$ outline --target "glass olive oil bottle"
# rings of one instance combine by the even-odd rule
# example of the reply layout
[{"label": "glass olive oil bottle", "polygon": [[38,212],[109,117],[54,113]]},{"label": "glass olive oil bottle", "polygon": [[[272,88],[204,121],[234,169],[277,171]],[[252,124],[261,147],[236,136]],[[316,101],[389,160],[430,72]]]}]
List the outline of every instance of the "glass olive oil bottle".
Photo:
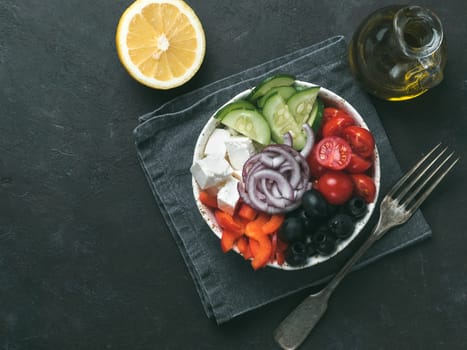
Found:
[{"label": "glass olive oil bottle", "polygon": [[443,77],[443,71],[446,61],[447,50],[441,22],[431,10],[417,6],[389,6],[376,11],[367,17],[356,30],[349,46],[349,59],[352,72],[368,92],[380,98],[393,101],[407,100],[419,96],[442,81]]}]

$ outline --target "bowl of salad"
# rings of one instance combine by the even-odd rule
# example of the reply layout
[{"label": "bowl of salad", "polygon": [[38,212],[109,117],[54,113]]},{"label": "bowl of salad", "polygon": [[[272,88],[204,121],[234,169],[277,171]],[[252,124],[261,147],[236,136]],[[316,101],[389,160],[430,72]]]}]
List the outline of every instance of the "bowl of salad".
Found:
[{"label": "bowl of salad", "polygon": [[224,252],[234,251],[250,262],[254,270],[268,266],[285,270],[295,270],[311,267],[329,260],[343,250],[360,234],[372,215],[379,192],[380,176],[380,161],[374,138],[363,118],[349,102],[325,87],[298,80],[289,74],[280,74],[266,78],[260,84],[229,98],[207,121],[196,142],[191,169],[194,199],[201,215],[211,230],[220,240],[220,248]]}]

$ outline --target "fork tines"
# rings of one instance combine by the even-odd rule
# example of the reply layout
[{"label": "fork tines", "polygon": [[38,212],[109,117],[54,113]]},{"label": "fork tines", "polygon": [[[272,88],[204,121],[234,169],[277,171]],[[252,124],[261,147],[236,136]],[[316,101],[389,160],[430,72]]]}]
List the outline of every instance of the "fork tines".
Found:
[{"label": "fork tines", "polygon": [[406,174],[400,179],[388,194],[391,197],[398,203],[404,206],[407,211],[416,210],[421,204],[441,181],[459,160],[459,157],[454,157],[454,152],[448,153],[448,147],[441,148],[441,142],[427,154]]}]

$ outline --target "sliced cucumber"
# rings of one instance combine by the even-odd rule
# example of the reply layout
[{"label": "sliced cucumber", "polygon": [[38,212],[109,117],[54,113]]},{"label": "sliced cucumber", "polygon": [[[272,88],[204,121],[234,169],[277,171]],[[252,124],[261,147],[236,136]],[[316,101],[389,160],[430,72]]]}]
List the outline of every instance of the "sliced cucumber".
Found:
[{"label": "sliced cucumber", "polygon": [[267,78],[258,84],[251,92],[248,96],[247,100],[254,102],[261,97],[268,93],[271,88],[281,86],[289,86],[293,85],[295,81],[295,77],[291,75],[283,74],[279,74],[274,76]]},{"label": "sliced cucumber", "polygon": [[243,135],[261,144],[266,145],[270,144],[271,134],[270,127],[262,114],[255,110],[236,109],[229,112],[222,118],[221,123],[229,127]]},{"label": "sliced cucumber", "polygon": [[315,133],[317,133],[321,126],[322,121],[323,117],[324,104],[321,99],[317,97],[309,118],[307,121],[308,125],[310,125]]},{"label": "sliced cucumber", "polygon": [[222,108],[215,114],[214,118],[221,120],[231,111],[236,109],[240,109],[255,110],[255,106],[249,102],[241,99],[226,105]]},{"label": "sliced cucumber", "polygon": [[265,102],[270,96],[276,92],[286,100],[288,100],[291,96],[297,92],[295,88],[291,86],[278,86],[280,87],[275,87],[270,89],[265,95],[258,99],[257,103],[258,107],[262,108],[263,107]]},{"label": "sliced cucumber", "polygon": [[320,87],[311,87],[298,92],[293,95],[288,99],[287,104],[291,113],[295,119],[298,125],[303,125],[309,118],[319,92]]},{"label": "sliced cucumber", "polygon": [[297,91],[301,91],[307,89],[307,86],[296,84],[293,85],[293,86]]},{"label": "sliced cucumber", "polygon": [[303,149],[306,139],[304,134],[303,134],[301,126],[298,125],[289,110],[284,98],[277,92],[270,96],[265,102],[263,110],[263,114],[268,122],[271,132],[272,139],[277,143],[284,143],[283,135],[288,132],[291,133],[293,140],[293,147],[298,150]]}]

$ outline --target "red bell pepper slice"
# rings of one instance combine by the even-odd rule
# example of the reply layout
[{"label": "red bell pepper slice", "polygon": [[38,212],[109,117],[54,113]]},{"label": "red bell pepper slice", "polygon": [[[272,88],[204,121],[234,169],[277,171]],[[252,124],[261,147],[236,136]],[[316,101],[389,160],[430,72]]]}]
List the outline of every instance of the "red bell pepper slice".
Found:
[{"label": "red bell pepper slice", "polygon": [[258,213],[257,211],[247,204],[245,203],[241,203],[238,211],[238,215],[239,217],[248,221],[252,221],[257,217]]},{"label": "red bell pepper slice", "polygon": [[282,266],[284,264],[285,260],[285,253],[283,252],[277,251],[276,254],[276,261],[278,265]]},{"label": "red bell pepper slice", "polygon": [[245,228],[245,233],[247,236],[257,240],[259,240],[259,237],[267,235],[263,232],[262,228],[270,219],[270,215],[263,213],[259,213],[256,219],[255,220],[248,223]]},{"label": "red bell pepper slice", "polygon": [[276,250],[279,252],[285,252],[286,248],[287,250],[288,244],[283,241],[278,237],[277,238],[277,246]]},{"label": "red bell pepper slice", "polygon": [[221,248],[224,253],[230,251],[233,247],[238,238],[242,236],[242,233],[233,232],[233,231],[224,230],[222,231],[221,242]]},{"label": "red bell pepper slice", "polygon": [[258,241],[254,239],[249,239],[249,243],[250,251],[252,255],[253,259],[258,253],[260,248]]},{"label": "red bell pepper slice", "polygon": [[276,232],[281,226],[285,219],[285,216],[280,214],[274,214],[276,215],[271,215],[270,219],[263,226],[262,224],[262,229],[263,233],[268,234],[272,234]]},{"label": "red bell pepper slice", "polygon": [[246,236],[242,236],[240,237],[239,237],[236,243],[236,245],[240,253],[246,260],[251,258],[252,256],[251,250],[249,245],[249,241],[247,237]]},{"label": "red bell pepper slice", "polygon": [[277,247],[277,234],[273,234],[272,236],[271,234],[271,240],[272,246],[271,251],[270,262],[274,262],[276,257],[275,258]]},{"label": "red bell pepper slice", "polygon": [[[250,246],[252,250],[253,258],[251,264],[254,270],[258,270],[260,268],[264,267],[269,261],[271,255],[272,247],[271,238],[267,235],[261,235],[256,239],[250,239]],[[257,243],[253,243],[254,240]]]},{"label": "red bell pepper slice", "polygon": [[200,191],[199,194],[199,198],[200,202],[209,207],[218,209],[217,199],[216,196],[211,195],[205,191]]},{"label": "red bell pepper slice", "polygon": [[215,215],[217,222],[221,228],[225,230],[234,232],[238,234],[243,234],[245,229],[244,225],[243,225],[232,216],[229,214],[221,210],[215,210]]}]

